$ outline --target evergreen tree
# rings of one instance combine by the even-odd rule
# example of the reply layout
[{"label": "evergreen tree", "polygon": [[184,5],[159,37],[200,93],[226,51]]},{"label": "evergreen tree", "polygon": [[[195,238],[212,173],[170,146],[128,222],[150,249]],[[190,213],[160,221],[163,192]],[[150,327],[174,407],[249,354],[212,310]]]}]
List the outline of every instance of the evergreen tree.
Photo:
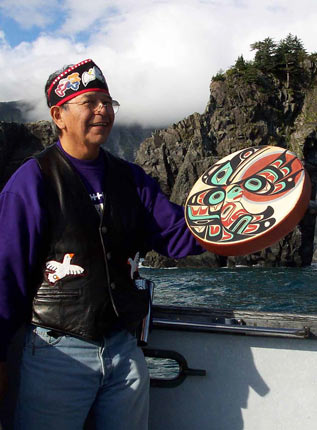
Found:
[{"label": "evergreen tree", "polygon": [[246,65],[247,66],[245,61],[243,55],[242,55],[238,57],[234,66],[238,71],[244,71],[246,69]]},{"label": "evergreen tree", "polygon": [[278,69],[285,73],[286,89],[290,87],[291,81],[290,83],[291,76],[296,79],[305,80],[306,76],[302,67],[302,62],[307,56],[306,50],[304,48],[303,44],[300,39],[290,34],[285,38],[280,41],[276,50],[276,65]]},{"label": "evergreen tree", "polygon": [[256,43],[251,44],[251,50],[255,50],[256,52],[255,54],[254,65],[260,69],[265,72],[270,72],[275,66],[275,60],[276,50],[277,46],[273,39],[268,37],[262,41],[254,42]]}]

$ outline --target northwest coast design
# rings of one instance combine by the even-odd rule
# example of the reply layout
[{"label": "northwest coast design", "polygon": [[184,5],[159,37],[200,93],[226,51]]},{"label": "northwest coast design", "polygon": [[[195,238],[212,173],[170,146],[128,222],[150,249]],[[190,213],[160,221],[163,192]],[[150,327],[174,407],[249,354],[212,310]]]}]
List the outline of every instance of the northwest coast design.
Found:
[{"label": "northwest coast design", "polygon": [[84,274],[84,268],[78,265],[71,264],[71,261],[74,256],[74,253],[68,253],[64,255],[62,263],[54,260],[47,261],[46,264],[45,277],[48,282],[53,285],[54,284],[61,279],[66,277],[76,277]]},{"label": "northwest coast design", "polygon": [[187,201],[185,213],[187,222],[194,235],[204,241],[221,243],[226,244],[245,240],[266,232],[282,219],[292,206],[293,199],[290,193],[303,182],[304,174],[302,164],[293,154],[286,150],[276,147],[253,147],[235,153],[226,157],[206,171],[194,186]]}]

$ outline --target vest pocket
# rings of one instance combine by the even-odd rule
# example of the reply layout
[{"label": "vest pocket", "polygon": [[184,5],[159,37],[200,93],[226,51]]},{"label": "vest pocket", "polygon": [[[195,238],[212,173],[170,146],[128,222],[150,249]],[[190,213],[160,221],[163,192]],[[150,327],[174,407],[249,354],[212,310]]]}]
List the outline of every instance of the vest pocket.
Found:
[{"label": "vest pocket", "polygon": [[59,300],[63,299],[64,300],[76,298],[80,297],[80,290],[76,289],[77,290],[60,290],[44,289],[40,289],[37,293],[34,298],[35,301],[41,302],[45,302],[50,301]]}]

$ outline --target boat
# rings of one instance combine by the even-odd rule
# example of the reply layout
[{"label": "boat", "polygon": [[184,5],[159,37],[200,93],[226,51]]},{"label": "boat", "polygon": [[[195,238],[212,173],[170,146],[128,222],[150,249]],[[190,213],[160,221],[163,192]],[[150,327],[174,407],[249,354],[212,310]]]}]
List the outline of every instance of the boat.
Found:
[{"label": "boat", "polygon": [[311,430],[316,428],[317,418],[316,402],[317,396],[316,362],[317,356],[317,315],[306,315],[196,308],[182,308],[167,306],[154,307],[153,327],[149,343],[145,350],[146,355],[158,357],[169,357],[179,363],[179,374],[171,378],[152,378],[150,416],[150,430],[194,430],[198,429],[211,430]]},{"label": "boat", "polygon": [[[317,379],[316,375],[317,343],[317,315],[274,313],[198,307],[154,306],[152,312],[152,327],[148,342],[143,348],[150,370],[151,377],[149,430],[156,430],[295,430],[312,430],[316,428],[317,418]],[[17,368],[22,336],[19,332],[10,350],[10,372],[12,376],[11,386],[6,401],[0,412],[0,430],[11,430],[17,382]],[[92,427],[88,419],[85,429],[90,430]]]}]

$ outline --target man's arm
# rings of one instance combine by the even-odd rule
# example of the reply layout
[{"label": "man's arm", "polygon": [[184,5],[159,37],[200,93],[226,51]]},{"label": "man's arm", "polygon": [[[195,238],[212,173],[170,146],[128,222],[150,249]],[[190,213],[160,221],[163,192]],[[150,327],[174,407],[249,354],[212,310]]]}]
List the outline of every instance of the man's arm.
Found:
[{"label": "man's arm", "polygon": [[8,345],[17,329],[26,319],[29,315],[31,302],[28,296],[28,282],[36,266],[41,242],[45,215],[41,207],[41,200],[43,200],[43,189],[41,172],[35,160],[30,160],[21,167],[9,180],[0,195],[0,363],[5,362]]}]

